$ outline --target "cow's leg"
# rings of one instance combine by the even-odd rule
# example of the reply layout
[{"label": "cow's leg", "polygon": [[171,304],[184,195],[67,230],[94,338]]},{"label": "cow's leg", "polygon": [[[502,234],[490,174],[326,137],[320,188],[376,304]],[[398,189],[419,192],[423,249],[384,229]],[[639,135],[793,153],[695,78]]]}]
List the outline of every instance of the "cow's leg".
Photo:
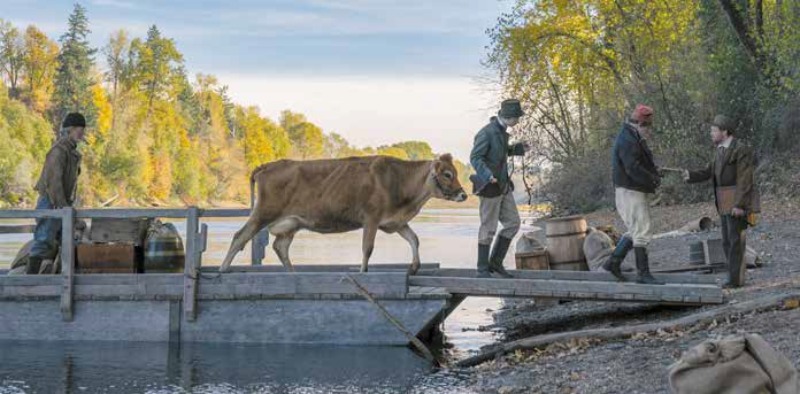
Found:
[{"label": "cow's leg", "polygon": [[296,231],[291,232],[283,233],[277,235],[275,240],[273,244],[273,248],[278,256],[286,271],[291,272],[295,272],[289,258],[289,248],[293,240]]},{"label": "cow's leg", "polygon": [[369,223],[365,224],[363,233],[362,246],[363,257],[362,261],[361,272],[368,272],[368,262],[374,249],[374,244],[376,236],[378,229],[378,223]]},{"label": "cow's leg", "polygon": [[399,235],[408,242],[411,247],[413,256],[411,266],[409,267],[408,274],[410,275],[414,275],[420,267],[419,246],[419,241],[418,237],[408,224],[407,224],[398,230]]},{"label": "cow's leg", "polygon": [[251,216],[243,227],[238,231],[235,234],[225,258],[220,267],[220,272],[227,272],[236,254],[243,249],[246,244],[264,227],[265,222],[261,219],[255,216]]}]

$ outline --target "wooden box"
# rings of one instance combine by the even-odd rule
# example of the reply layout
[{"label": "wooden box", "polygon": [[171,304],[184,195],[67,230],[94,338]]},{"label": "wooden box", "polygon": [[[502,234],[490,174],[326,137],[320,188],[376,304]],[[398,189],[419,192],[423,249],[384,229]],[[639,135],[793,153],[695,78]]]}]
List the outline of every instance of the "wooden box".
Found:
[{"label": "wooden box", "polygon": [[147,231],[153,219],[147,218],[94,218],[92,220],[89,238],[92,242],[99,243],[108,243],[113,242],[120,243],[132,243],[136,246],[143,246]]},{"label": "wooden box", "polygon": [[516,269],[521,270],[550,270],[549,255],[546,249],[524,253],[515,253]]},{"label": "wooden box", "polygon": [[132,243],[81,243],[77,245],[76,272],[80,274],[97,273],[137,273],[141,271],[141,248],[137,247]]}]

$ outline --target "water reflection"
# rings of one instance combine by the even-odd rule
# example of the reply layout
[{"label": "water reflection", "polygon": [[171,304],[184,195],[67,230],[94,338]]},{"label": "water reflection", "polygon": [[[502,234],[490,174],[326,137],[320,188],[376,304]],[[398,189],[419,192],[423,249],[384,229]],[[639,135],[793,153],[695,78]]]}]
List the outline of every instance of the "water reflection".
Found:
[{"label": "water reflection", "polygon": [[432,369],[424,360],[403,347],[270,346],[219,344],[185,344],[181,347],[152,343],[0,343],[0,393],[187,393],[350,393],[359,392],[382,393],[429,392],[464,392],[465,388],[457,389],[459,382],[450,380],[445,386],[422,379]]}]

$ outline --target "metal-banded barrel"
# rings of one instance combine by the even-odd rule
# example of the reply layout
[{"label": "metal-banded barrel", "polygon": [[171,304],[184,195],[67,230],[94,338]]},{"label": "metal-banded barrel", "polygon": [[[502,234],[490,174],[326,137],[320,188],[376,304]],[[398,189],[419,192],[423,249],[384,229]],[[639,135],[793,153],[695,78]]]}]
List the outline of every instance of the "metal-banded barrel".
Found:
[{"label": "metal-banded barrel", "polygon": [[165,223],[163,231],[154,232],[149,235],[145,243],[144,262],[144,273],[179,273],[184,271],[185,255],[183,244],[178,232],[171,223]]},{"label": "metal-banded barrel", "polygon": [[551,219],[546,222],[546,227],[547,249],[549,253],[549,264],[551,270],[561,270],[588,271],[588,267],[583,248],[583,244],[587,233],[588,227],[585,217],[581,216],[571,216]]}]

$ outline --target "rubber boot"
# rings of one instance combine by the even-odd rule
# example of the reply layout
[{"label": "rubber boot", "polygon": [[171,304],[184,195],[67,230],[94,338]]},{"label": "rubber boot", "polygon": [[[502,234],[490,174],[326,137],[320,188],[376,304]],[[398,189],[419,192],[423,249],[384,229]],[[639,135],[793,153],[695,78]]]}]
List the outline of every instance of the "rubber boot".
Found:
[{"label": "rubber boot", "polygon": [[491,276],[489,270],[489,264],[490,245],[479,244],[478,247],[477,273],[476,277],[481,278],[490,278]]},{"label": "rubber boot", "polygon": [[632,240],[628,237],[622,237],[617,244],[615,249],[607,261],[603,264],[603,268],[611,273],[620,281],[626,281],[626,278],[622,274],[621,269],[621,265],[627,255],[633,246]]},{"label": "rubber boot", "polygon": [[41,266],[42,259],[39,257],[30,257],[29,256],[28,261],[26,268],[26,274],[29,275],[34,275],[39,274],[39,273]]},{"label": "rubber boot", "polygon": [[511,243],[511,239],[502,236],[498,236],[495,241],[491,253],[489,268],[490,273],[495,273],[504,278],[513,278],[513,276],[507,272],[503,266],[503,262],[507,253]]},{"label": "rubber boot", "polygon": [[660,285],[664,285],[665,283],[654,278],[650,272],[647,251],[645,247],[635,247],[636,264],[638,272],[638,274],[636,282],[643,284]]}]

